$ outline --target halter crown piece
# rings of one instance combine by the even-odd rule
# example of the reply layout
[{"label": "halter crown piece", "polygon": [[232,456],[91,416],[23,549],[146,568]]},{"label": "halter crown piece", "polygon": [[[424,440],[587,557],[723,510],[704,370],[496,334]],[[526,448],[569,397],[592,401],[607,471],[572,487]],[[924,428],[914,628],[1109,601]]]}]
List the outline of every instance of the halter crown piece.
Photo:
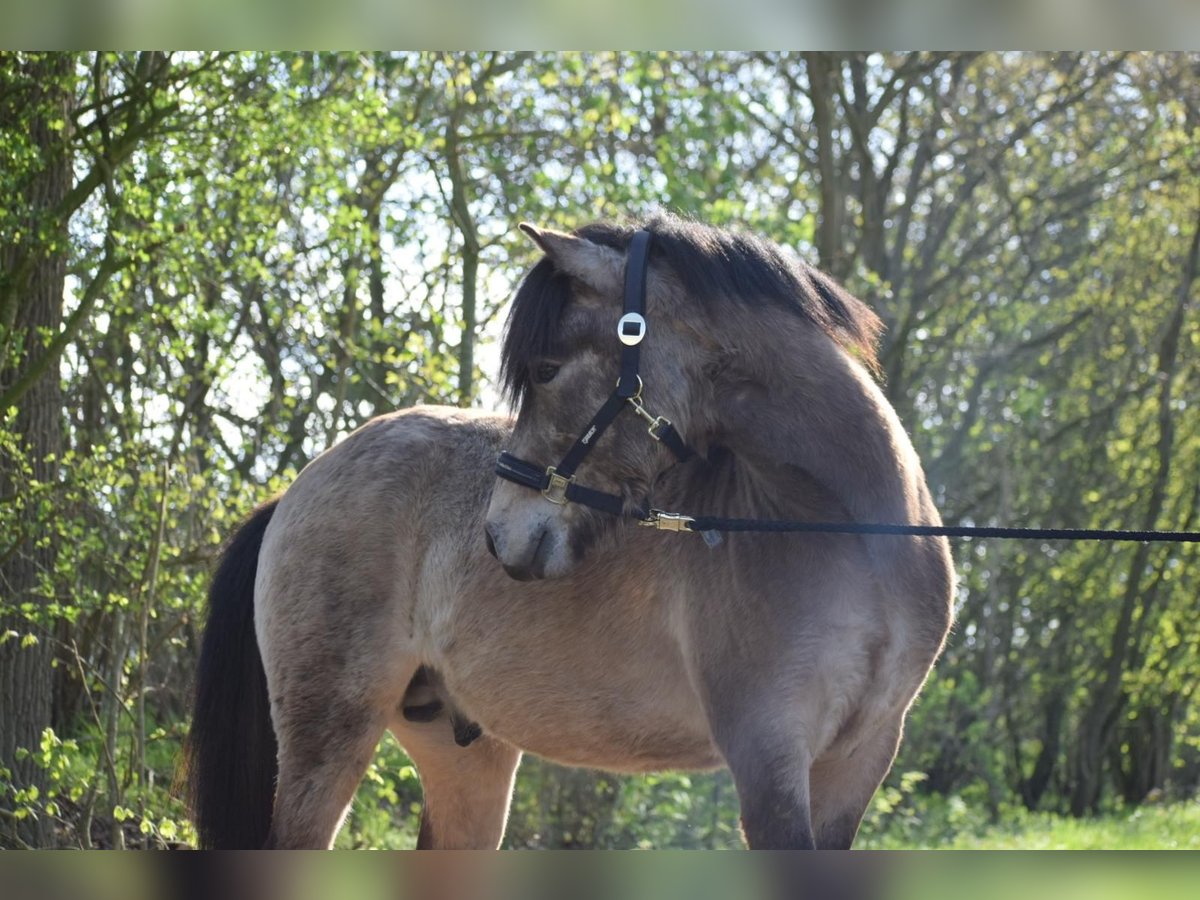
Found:
[{"label": "halter crown piece", "polygon": [[[632,236],[626,261],[624,296],[624,313],[618,322],[617,336],[622,346],[620,373],[616,388],[590,421],[579,437],[557,465],[544,468],[502,451],[496,465],[496,475],[509,481],[540,491],[549,502],[561,505],[574,502],[614,515],[625,514],[625,501],[621,496],[600,491],[577,484],[574,473],[607,428],[624,409],[630,408],[647,422],[649,435],[666,446],[681,462],[694,455],[668,419],[650,414],[641,402],[642,382],[639,373],[640,347],[648,332],[645,314],[645,301],[650,233],[641,229]],[[638,518],[649,521],[655,517],[644,509],[637,509]]]}]

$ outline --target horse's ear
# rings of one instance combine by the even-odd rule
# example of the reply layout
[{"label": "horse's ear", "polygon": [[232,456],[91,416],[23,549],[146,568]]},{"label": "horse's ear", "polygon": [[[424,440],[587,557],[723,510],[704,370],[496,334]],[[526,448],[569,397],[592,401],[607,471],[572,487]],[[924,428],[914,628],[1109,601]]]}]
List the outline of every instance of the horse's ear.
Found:
[{"label": "horse's ear", "polygon": [[550,252],[545,238],[546,232],[545,232],[529,222],[520,222],[518,228],[527,236],[544,252],[548,254]]},{"label": "horse's ear", "polygon": [[520,230],[533,240],[559,270],[583,283],[603,296],[621,293],[623,281],[624,256],[615,250],[583,238],[547,229],[541,229],[529,223],[519,223]]}]

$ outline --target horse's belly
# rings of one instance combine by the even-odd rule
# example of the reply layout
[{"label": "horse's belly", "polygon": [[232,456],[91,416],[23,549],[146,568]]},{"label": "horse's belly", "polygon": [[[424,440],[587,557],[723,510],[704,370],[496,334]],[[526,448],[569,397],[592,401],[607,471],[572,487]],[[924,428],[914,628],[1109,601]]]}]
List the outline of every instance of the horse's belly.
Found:
[{"label": "horse's belly", "polygon": [[[588,598],[588,612],[580,615],[581,598],[554,594],[549,586],[513,590],[501,582],[500,591],[457,609],[450,641],[435,640],[431,663],[440,671],[457,706],[490,733],[526,751],[565,764],[621,771],[710,768],[724,763],[713,744],[705,712],[688,675],[678,643],[664,621],[624,616],[619,608],[604,610],[604,598]],[[519,596],[512,600],[503,595],[510,590]],[[612,608],[622,604],[609,598]]]},{"label": "horse's belly", "polygon": [[[524,750],[562,764],[618,771],[643,772],[670,769],[703,769],[723,765],[699,709],[689,710],[671,690],[663,690],[663,685],[644,685],[639,694],[614,695],[604,683],[590,685],[574,678],[570,684],[541,684],[527,679],[508,699],[489,691],[467,691],[471,696],[463,700],[464,708],[479,711],[477,719],[484,730]],[[500,688],[505,681],[501,674],[494,686]]]}]

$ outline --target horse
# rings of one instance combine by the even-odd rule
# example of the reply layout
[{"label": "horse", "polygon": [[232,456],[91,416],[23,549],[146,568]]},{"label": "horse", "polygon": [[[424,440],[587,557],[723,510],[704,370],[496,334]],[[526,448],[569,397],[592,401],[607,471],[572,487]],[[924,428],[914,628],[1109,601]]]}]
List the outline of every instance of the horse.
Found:
[{"label": "horse", "polygon": [[[898,749],[906,714],[939,654],[951,623],[955,570],[944,538],[830,534],[682,535],[649,508],[821,521],[941,524],[913,445],[877,382],[875,354],[880,319],[830,278],[762,237],[660,214],[638,224],[596,223],[568,233],[522,225],[542,253],[515,293],[502,346],[501,380],[516,417],[455,408],[419,407],[379,416],[309,463],[281,497],[257,509],[231,538],[212,582],[187,751],[190,803],[201,847],[330,847],[383,732],[390,730],[412,760],[424,789],[417,848],[497,848],[502,841],[518,762],[526,751],[561,764],[625,773],[729,767],[739,797],[742,833],[749,848],[848,848]],[[536,469],[566,452],[575,468],[526,483],[503,462]],[[643,312],[623,315],[631,289]]]}]

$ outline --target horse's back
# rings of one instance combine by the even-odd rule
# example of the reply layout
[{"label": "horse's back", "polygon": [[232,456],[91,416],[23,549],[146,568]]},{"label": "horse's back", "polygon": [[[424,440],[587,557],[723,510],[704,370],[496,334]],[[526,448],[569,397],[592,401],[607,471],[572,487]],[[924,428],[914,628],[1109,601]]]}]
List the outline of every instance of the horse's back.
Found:
[{"label": "horse's back", "polygon": [[306,466],[283,496],[275,521],[279,530],[294,530],[311,522],[319,523],[323,544],[333,529],[348,529],[361,549],[364,527],[387,528],[392,533],[374,535],[382,539],[411,530],[409,525],[448,505],[454,513],[486,501],[492,482],[492,467],[498,446],[510,427],[507,418],[448,407],[422,406],[374,418]]},{"label": "horse's back", "polygon": [[450,407],[420,406],[374,418],[307,465],[284,496],[295,502],[315,493],[352,498],[358,502],[387,501],[389,492],[400,490],[417,491],[424,496],[435,492],[438,486],[449,481],[460,495],[465,484],[478,485],[485,500],[492,481],[492,465],[499,445],[512,426],[507,417]]}]

